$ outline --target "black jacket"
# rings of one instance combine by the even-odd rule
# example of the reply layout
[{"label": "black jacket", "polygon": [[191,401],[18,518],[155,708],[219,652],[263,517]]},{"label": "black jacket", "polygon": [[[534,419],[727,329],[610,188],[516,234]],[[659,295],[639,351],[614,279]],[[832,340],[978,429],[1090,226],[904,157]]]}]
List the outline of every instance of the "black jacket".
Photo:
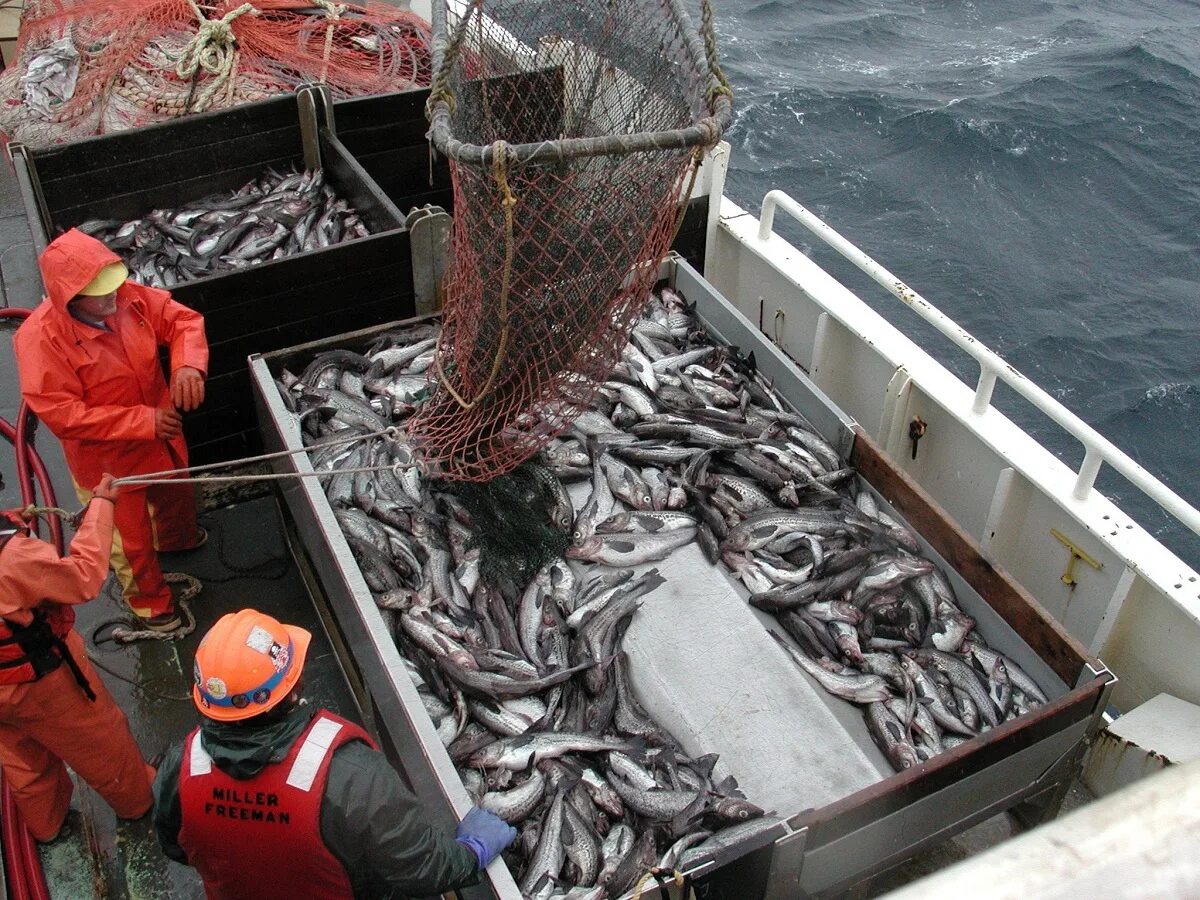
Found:
[{"label": "black jacket", "polygon": [[[338,747],[331,761],[320,811],[320,832],[325,844],[347,871],[356,898],[397,898],[434,895],[477,882],[479,871],[474,852],[428,825],[422,804],[404,785],[384,756],[358,741]],[[317,711],[303,706],[278,722],[259,727],[203,721],[201,725],[202,745],[217,767],[233,778],[249,779],[269,764],[281,761]],[[158,770],[154,785],[154,821],[159,841],[166,856],[186,864],[187,858],[177,839],[182,823],[179,783],[183,746],[179,745],[170,749]]]}]

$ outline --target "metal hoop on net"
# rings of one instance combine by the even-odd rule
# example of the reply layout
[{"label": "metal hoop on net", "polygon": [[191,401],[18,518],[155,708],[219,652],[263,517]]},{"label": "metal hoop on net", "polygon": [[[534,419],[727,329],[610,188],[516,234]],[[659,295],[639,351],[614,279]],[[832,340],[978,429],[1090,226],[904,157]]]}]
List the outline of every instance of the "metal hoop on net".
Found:
[{"label": "metal hoop on net", "polygon": [[450,160],[455,198],[453,260],[446,277],[444,326],[431,376],[432,396],[410,421],[410,433],[427,466],[449,480],[484,481],[511,470],[546,444],[588,406],[615,362],[683,218],[705,152],[717,142],[731,118],[731,91],[718,65],[711,10],[704,0],[698,31],[679,0],[567,0],[554,4],[531,4],[521,0],[472,0],[452,24],[444,0],[434,4],[434,74],[427,108],[431,146]]}]

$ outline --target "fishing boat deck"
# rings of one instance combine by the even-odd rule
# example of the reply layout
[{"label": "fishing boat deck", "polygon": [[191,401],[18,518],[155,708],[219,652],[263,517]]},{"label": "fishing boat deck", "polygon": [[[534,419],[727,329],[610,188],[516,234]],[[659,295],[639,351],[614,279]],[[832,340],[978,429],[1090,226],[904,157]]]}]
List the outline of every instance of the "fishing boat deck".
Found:
[{"label": "fishing boat deck", "polygon": [[[95,626],[121,612],[111,581],[102,597],[80,610],[79,627],[94,657],[114,673],[102,676],[127,715],[139,744],[148,758],[181,738],[195,725],[195,711],[186,696],[190,683],[190,660],[201,635],[223,614],[250,604],[315,632],[307,679],[310,699],[360,721],[355,695],[338,660],[338,651],[322,623],[323,605],[296,564],[288,546],[287,528],[273,495],[232,503],[214,498],[219,507],[204,513],[213,537],[201,551],[169,559],[168,568],[199,575],[206,584],[195,605],[197,630],[179,643],[141,643],[128,648],[95,647],[90,636]],[[74,834],[42,849],[42,858],[54,898],[114,897],[189,898],[203,895],[191,869],[166,861],[157,848],[149,820],[118,824],[107,806],[85,785],[77,793]],[[30,308],[40,300],[41,289],[32,240],[12,172],[0,166],[0,304]],[[876,896],[1008,838],[1017,826],[1003,813],[877,878],[870,886],[856,889],[857,896]],[[60,500],[70,509],[73,493],[57,443],[42,429],[37,445],[48,466]],[[13,421],[20,398],[9,341],[0,346],[0,414]],[[18,506],[12,454],[0,454],[0,473],[7,476],[0,492],[0,504]],[[279,577],[238,577],[239,570],[267,563],[255,573]],[[1068,807],[1087,801],[1086,791],[1073,788]]]}]

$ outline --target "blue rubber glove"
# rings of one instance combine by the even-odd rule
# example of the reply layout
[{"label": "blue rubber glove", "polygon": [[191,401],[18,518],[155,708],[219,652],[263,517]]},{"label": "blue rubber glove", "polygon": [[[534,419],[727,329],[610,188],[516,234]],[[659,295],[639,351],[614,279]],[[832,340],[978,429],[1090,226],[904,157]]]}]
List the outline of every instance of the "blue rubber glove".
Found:
[{"label": "blue rubber glove", "polygon": [[458,826],[456,840],[472,850],[478,859],[480,870],[484,869],[497,856],[517,838],[519,832],[491,812],[476,807],[471,809]]}]

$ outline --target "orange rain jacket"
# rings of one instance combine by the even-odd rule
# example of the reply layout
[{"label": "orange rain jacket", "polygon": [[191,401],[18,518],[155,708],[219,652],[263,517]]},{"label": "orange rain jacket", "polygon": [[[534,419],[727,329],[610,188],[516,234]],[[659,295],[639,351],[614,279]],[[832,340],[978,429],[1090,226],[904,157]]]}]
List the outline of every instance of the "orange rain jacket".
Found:
[{"label": "orange rain jacket", "polygon": [[114,503],[100,500],[89,504],[81,524],[71,542],[69,556],[61,558],[49,542],[35,538],[17,536],[11,539],[0,554],[0,617],[27,626],[32,620],[32,610],[46,601],[71,606],[88,602],[96,596],[107,575],[109,550],[112,540]]},{"label": "orange rain jacket", "polygon": [[[107,471],[118,477],[174,468],[168,442],[155,438],[155,408],[171,407],[169,390],[160,365],[157,347],[169,345],[171,371],[187,366],[207,373],[208,351],[202,315],[173,300],[169,292],[127,281],[117,291],[117,313],[106,321],[118,339],[71,317],[66,304],[106,266],[121,259],[97,240],[73,228],[51,242],[39,259],[47,294],[42,303],[17,331],[14,340],[23,395],[34,412],[59,438],[76,483],[90,489]],[[186,459],[186,444],[182,435],[169,442],[177,459]]]}]

